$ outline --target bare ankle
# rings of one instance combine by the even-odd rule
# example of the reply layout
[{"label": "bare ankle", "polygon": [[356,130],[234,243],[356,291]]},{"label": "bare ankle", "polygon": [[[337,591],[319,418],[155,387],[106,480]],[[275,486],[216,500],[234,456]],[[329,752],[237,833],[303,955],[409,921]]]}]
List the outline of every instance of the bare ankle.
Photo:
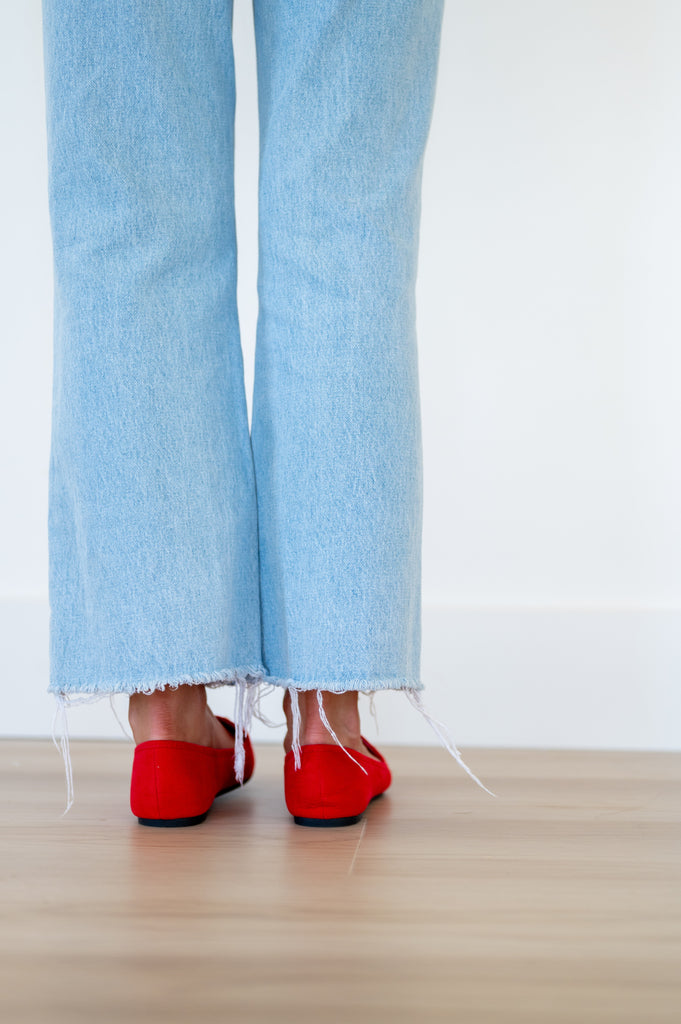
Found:
[{"label": "bare ankle", "polygon": [[[323,711],[330,726],[343,746],[350,747],[367,753],[361,738],[360,720],[357,691],[348,691],[341,693],[321,690]],[[320,714],[319,690],[298,692],[298,706],[300,713],[300,745],[322,743],[336,743]],[[284,748],[287,753],[292,744],[292,712],[290,695],[288,689],[284,696],[284,709],[289,727],[284,741]]]},{"label": "bare ankle", "polygon": [[167,687],[149,694],[135,693],[130,695],[128,718],[136,742],[152,739],[172,739],[199,742],[209,741],[214,730],[209,720],[210,716],[204,684],[184,684],[175,688]]}]

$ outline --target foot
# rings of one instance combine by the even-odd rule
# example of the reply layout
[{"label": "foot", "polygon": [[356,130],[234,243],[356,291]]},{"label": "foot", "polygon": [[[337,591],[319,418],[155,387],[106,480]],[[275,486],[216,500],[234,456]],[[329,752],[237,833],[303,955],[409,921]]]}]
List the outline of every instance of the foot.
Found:
[{"label": "foot", "polygon": [[234,748],[234,739],[217,719],[207,704],[205,685],[199,684],[190,684],[156,691],[150,694],[134,693],[130,695],[128,719],[136,744],[151,740],[176,740],[216,748]]},{"label": "foot", "polygon": [[[323,703],[326,716],[332,728],[343,746],[377,760],[370,752],[361,739],[360,721],[357,691],[338,693],[323,690]],[[337,744],[320,718],[317,690],[299,692],[298,699],[301,717],[300,736],[300,744]],[[284,749],[287,754],[292,746],[293,725],[290,694],[288,688],[284,696],[283,707],[287,723],[287,731],[284,741]]]}]

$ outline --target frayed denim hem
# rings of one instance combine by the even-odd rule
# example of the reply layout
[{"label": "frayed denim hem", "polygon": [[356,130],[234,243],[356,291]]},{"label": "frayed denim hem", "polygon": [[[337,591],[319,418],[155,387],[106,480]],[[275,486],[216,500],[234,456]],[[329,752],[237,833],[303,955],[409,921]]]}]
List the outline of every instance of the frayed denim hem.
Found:
[{"label": "frayed denim hem", "polygon": [[272,686],[289,689],[294,688],[300,691],[320,690],[337,693],[352,691],[368,693],[383,690],[424,690],[424,684],[416,679],[405,677],[354,678],[345,680],[298,680],[265,674],[262,680]]},{"label": "frayed denim hem", "polygon": [[[247,665],[208,673],[199,672],[168,678],[159,679],[149,682],[106,681],[89,684],[80,684],[76,687],[66,689],[55,683],[48,687],[49,693],[68,698],[70,694],[93,694],[99,697],[117,693],[129,695],[135,693],[150,694],[160,689],[176,689],[181,685],[200,684],[211,687],[231,685],[240,680],[253,680],[262,681],[266,670],[260,665]],[[72,703],[82,703],[78,699]]]},{"label": "frayed denim hem", "polygon": [[[393,685],[382,684],[369,690],[347,685],[343,688],[339,688],[330,692],[346,692],[354,689],[369,695],[371,699],[371,711],[374,716],[373,698],[375,691],[390,689],[402,691],[434,731],[440,742],[477,784],[492,796],[497,796],[480,781],[464,762],[458,749],[446,726],[431,715],[425,706],[420,691],[425,688],[421,683],[414,685],[400,685],[398,681],[393,681]],[[301,721],[298,699],[300,693],[316,689],[321,721],[334,740],[345,752],[366,774],[365,770],[342,744],[333,730],[324,711],[323,700],[323,693],[332,690],[326,683],[314,687],[303,684],[287,685],[290,696],[293,725],[291,746],[294,756],[294,769],[299,769],[301,765],[301,747],[299,738]]]},{"label": "frayed denim hem", "polygon": [[[323,702],[323,692],[340,693],[354,691],[368,695],[371,700],[371,713],[375,716],[373,701],[374,694],[379,691],[390,690],[403,691],[410,702],[428,723],[440,742],[474,781],[489,794],[496,797],[497,795],[487,788],[467,766],[446,726],[432,715],[424,704],[421,693],[425,688],[421,681],[403,677],[393,677],[366,679],[301,681],[264,674],[255,684],[262,683],[271,691],[277,688],[288,690],[291,700],[292,724],[292,749],[294,756],[294,769],[299,769],[301,765],[300,725],[301,721],[298,699],[299,694],[313,690],[317,691],[320,719],[334,740],[345,752],[350,759],[362,767],[342,744],[333,730],[325,713]],[[242,729],[249,733],[252,720],[250,716],[243,721]],[[257,707],[256,717],[265,722]],[[266,721],[267,725],[277,725]],[[251,705],[255,711],[255,702]],[[260,694],[257,700],[259,706]]]},{"label": "frayed denim hem", "polygon": [[[264,715],[260,714],[258,685],[262,682],[263,669],[258,666],[250,665],[211,673],[198,673],[136,684],[121,682],[89,688],[85,686],[77,690],[65,690],[52,683],[47,690],[55,697],[56,705],[52,725],[52,740],[62,755],[66,774],[67,804],[63,814],[67,813],[74,801],[73,777],[70,753],[68,722],[68,709],[73,706],[94,703],[108,696],[113,713],[127,738],[132,739],[126,731],[115,710],[112,699],[115,694],[131,695],[135,693],[149,694],[164,689],[176,689],[181,685],[203,685],[209,688],[231,685],[235,686],[237,691],[235,703],[235,772],[237,781],[243,784],[245,761],[244,734],[249,730],[244,728],[245,721],[250,726],[253,714],[265,721]],[[58,722],[60,735],[57,740]]]},{"label": "frayed denim hem", "polygon": [[[269,727],[278,727],[281,723],[273,722],[262,712],[261,701],[264,694],[279,689],[288,690],[291,700],[292,724],[292,747],[295,770],[301,767],[301,751],[300,736],[301,718],[298,698],[300,693],[316,690],[321,721],[334,740],[354,763],[367,772],[342,744],[328,721],[323,704],[323,692],[339,693],[355,691],[370,696],[371,712],[375,716],[373,698],[376,691],[393,690],[402,691],[410,702],[428,723],[440,742],[474,781],[491,796],[498,796],[487,788],[467,766],[446,726],[431,715],[425,706],[420,692],[425,688],[422,682],[399,678],[366,680],[356,679],[345,681],[298,681],[271,676],[257,665],[211,673],[201,673],[143,684],[115,684],[106,689],[67,691],[51,686],[47,690],[57,698],[51,738],[64,759],[67,790],[67,805],[63,814],[67,813],[74,801],[72,768],[70,755],[67,711],[71,706],[95,702],[109,696],[112,710],[127,738],[131,739],[117,715],[113,703],[114,694],[150,693],[167,688],[175,689],[181,685],[204,685],[210,688],[228,685],[235,686],[235,706],[234,715],[235,735],[234,760],[236,780],[243,785],[245,761],[244,737],[250,734],[254,717]],[[57,740],[57,720],[61,720],[61,737]]]}]

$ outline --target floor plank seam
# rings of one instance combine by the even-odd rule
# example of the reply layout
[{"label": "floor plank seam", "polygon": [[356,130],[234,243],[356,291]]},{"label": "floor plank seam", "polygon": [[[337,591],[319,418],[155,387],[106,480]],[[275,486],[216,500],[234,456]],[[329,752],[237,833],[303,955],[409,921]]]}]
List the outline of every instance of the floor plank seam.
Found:
[{"label": "floor plank seam", "polygon": [[367,823],[366,818],[362,823],[361,831],[355,849],[352,860],[350,866],[348,870],[348,876],[352,874],[357,857],[360,847],[363,838],[366,830]]}]

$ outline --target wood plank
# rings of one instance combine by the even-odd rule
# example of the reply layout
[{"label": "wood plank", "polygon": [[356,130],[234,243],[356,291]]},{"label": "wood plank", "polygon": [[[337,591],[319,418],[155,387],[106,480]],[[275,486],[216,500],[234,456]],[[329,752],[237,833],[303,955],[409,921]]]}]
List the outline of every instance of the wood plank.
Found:
[{"label": "wood plank", "polygon": [[205,824],[182,830],[139,827],[127,805],[132,743],[72,740],[76,803],[64,818],[65,787],[61,758],[49,740],[2,740],[0,744],[0,845],[1,859],[0,1007],[7,1022],[154,1021],[422,1021],[656,1024],[681,1020],[681,753],[478,749],[462,752],[467,764],[499,798],[486,793],[440,748],[385,748],[394,784],[356,826],[333,831],[294,826],[283,802],[282,748],[277,744],[256,748],[256,773],[246,788],[218,799]]}]

